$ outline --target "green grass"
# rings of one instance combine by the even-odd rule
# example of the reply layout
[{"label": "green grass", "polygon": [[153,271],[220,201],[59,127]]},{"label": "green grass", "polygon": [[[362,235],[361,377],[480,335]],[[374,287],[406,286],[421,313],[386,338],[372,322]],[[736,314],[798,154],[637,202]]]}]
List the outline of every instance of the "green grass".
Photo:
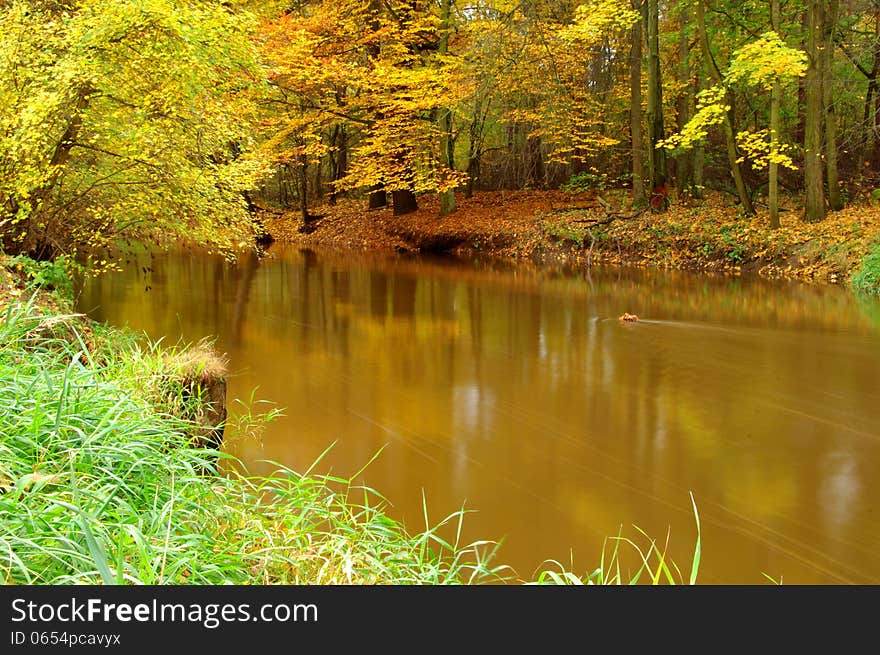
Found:
[{"label": "green grass", "polygon": [[[82,336],[83,319],[74,315],[47,314],[34,299],[10,303],[0,318],[0,581],[15,584],[371,584],[462,584],[518,581],[511,568],[494,563],[497,544],[491,541],[461,542],[463,509],[430,526],[425,508],[425,531],[412,535],[383,511],[386,503],[380,494],[346,479],[293,471],[280,465],[274,475],[256,478],[234,471],[217,475],[221,453],[191,445],[199,426],[179,417],[199,415],[185,404],[194,402],[168,373],[168,350],[154,344],[142,346],[128,334],[92,325],[88,339]],[[651,539],[646,548],[618,535],[612,553],[594,573],[581,577],[551,563],[537,578],[537,583],[679,583],[685,580]],[[643,562],[634,575],[622,572],[617,555],[620,547],[635,547]],[[699,536],[690,582],[695,582],[699,556]]]},{"label": "green grass", "polygon": [[[635,526],[635,530],[641,538],[639,542],[624,536],[620,533],[615,537],[606,540],[598,567],[587,575],[580,577],[573,573],[558,561],[549,560],[536,577],[535,584],[570,585],[628,585],[645,584],[658,585],[663,584],[676,585],[685,584],[694,585],[697,581],[701,556],[701,533],[699,517],[695,500],[691,493],[691,499],[697,531],[695,548],[687,578],[667,553],[668,541],[661,546],[644,531]],[[634,568],[622,565],[622,546],[634,552],[638,563]]]},{"label": "green grass", "polygon": [[[145,398],[135,390],[159,388],[163,355],[157,347],[141,348],[130,340],[103,335],[100,362],[77,336],[75,320],[44,316],[34,301],[10,304],[0,321],[0,578],[7,583],[42,584],[91,583],[172,584],[271,583],[361,583],[436,584],[495,581],[507,572],[488,563],[495,545],[488,543],[463,544],[440,537],[451,530],[460,535],[461,511],[419,534],[409,535],[382,511],[383,499],[377,493],[340,478],[302,475],[280,466],[274,476],[258,478],[235,473],[214,475],[218,453],[189,445],[194,425],[156,409],[156,397]],[[63,335],[56,338],[47,333],[52,328]]]},{"label": "green grass", "polygon": [[859,292],[880,295],[880,243],[873,246],[863,259],[859,268],[853,276],[851,282],[853,289]]}]

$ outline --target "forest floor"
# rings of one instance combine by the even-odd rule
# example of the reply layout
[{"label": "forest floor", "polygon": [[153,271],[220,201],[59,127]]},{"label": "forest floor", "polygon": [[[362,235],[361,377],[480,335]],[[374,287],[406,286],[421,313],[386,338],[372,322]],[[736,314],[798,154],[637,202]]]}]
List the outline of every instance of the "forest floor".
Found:
[{"label": "forest floor", "polygon": [[278,242],[357,249],[435,252],[533,262],[542,265],[588,266],[594,263],[622,264],[738,274],[756,273],[762,276],[830,283],[847,283],[872,245],[880,243],[880,206],[854,205],[833,213],[820,223],[804,223],[793,199],[781,213],[781,229],[770,230],[766,207],[752,217],[743,217],[729,196],[711,192],[704,200],[673,200],[667,211],[634,213],[630,208],[626,189],[575,194],[559,191],[504,191],[475,193],[471,199],[457,194],[457,212],[440,218],[436,195],[420,197],[417,213],[394,217],[390,208],[366,210],[366,200],[348,199],[311,209],[319,217],[309,223],[308,233],[299,232],[299,212],[266,212],[264,219],[267,230]]}]

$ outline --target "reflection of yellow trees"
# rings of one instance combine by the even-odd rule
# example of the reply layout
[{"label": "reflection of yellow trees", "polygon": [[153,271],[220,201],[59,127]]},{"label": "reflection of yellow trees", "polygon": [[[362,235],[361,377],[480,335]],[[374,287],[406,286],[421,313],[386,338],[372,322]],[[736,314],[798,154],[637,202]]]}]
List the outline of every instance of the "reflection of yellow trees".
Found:
[{"label": "reflection of yellow trees", "polygon": [[[871,326],[870,313],[880,314],[880,302],[864,301],[860,304],[848,291],[840,288],[781,281],[732,277],[719,274],[695,274],[678,271],[656,271],[637,268],[624,269],[595,267],[589,276],[582,270],[558,270],[521,265],[516,267],[502,262],[477,262],[467,267],[450,267],[444,261],[421,260],[406,256],[395,258],[384,254],[364,253],[352,261],[352,255],[322,250],[320,258],[331,266],[378,266],[387,272],[423,276],[479,288],[487,286],[502,287],[512,292],[539,293],[543,296],[560,296],[573,300],[584,300],[613,297],[633,302],[633,308],[662,309],[662,318],[670,319],[685,316],[689,319],[767,326],[809,327],[813,329],[842,329],[864,333]],[[286,257],[295,250],[278,247],[279,256]],[[658,318],[657,311],[651,315],[637,312],[641,318]],[[853,309],[860,305],[866,317]]]},{"label": "reflection of yellow trees", "polygon": [[[591,545],[581,560],[591,560],[600,539],[630,521],[658,537],[670,526],[688,536],[693,529],[687,491],[695,491],[709,540],[723,541],[724,561],[712,563],[721,578],[742,579],[742,571],[761,571],[771,551],[788,581],[823,581],[829,569],[851,579],[852,571],[824,561],[815,551],[787,560],[788,555],[821,536],[867,578],[880,579],[880,569],[864,537],[880,529],[869,508],[880,496],[880,484],[868,465],[824,466],[830,452],[856,452],[856,463],[880,459],[880,433],[876,420],[876,372],[880,367],[875,328],[850,296],[840,289],[636,271],[593,272],[592,279],[393,258],[385,260],[281,249],[257,266],[216,267],[209,258],[158,257],[147,295],[140,276],[107,277],[90,283],[79,305],[85,309],[104,304],[102,317],[173,339],[182,331],[188,340],[217,333],[220,348],[230,350],[232,368],[243,372],[229,387],[245,398],[251,387],[287,408],[288,418],[268,428],[262,449],[239,451],[239,455],[300,466],[334,439],[342,439],[334,465],[344,473],[359,469],[384,444],[392,445],[371,468],[370,484],[393,494],[403,513],[417,520],[420,487],[453,510],[464,500],[480,509],[480,537],[510,535],[509,556],[537,565],[543,556],[566,556],[574,542]],[[644,320],[627,326],[616,320],[622,311],[635,311]],[[847,515],[829,518],[849,490]]]},{"label": "reflection of yellow trees", "polygon": [[781,465],[774,467],[754,467],[744,466],[739,468],[736,483],[726,485],[726,490],[734,496],[724,500],[734,506],[749,508],[751,518],[758,519],[771,518],[789,510],[797,505],[803,492],[797,479],[794,467]]},{"label": "reflection of yellow trees", "polygon": [[400,339],[410,337],[421,343],[436,339],[448,339],[453,338],[459,334],[460,328],[458,321],[417,318],[390,317],[383,321],[378,320],[371,316],[352,314],[350,319],[358,337],[374,341],[386,341],[390,339]]},{"label": "reflection of yellow trees", "polygon": [[723,455],[724,437],[719,426],[712,422],[709,415],[699,402],[699,398],[692,395],[676,394],[671,394],[669,388],[665,388],[657,395],[669,412],[668,419],[676,433],[680,434],[687,442],[688,448],[703,465],[716,460],[719,456]]}]

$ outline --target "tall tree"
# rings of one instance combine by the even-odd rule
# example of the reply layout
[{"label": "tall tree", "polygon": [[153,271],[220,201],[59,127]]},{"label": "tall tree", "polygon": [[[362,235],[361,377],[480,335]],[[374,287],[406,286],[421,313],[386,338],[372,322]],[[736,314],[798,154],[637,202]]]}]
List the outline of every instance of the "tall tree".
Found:
[{"label": "tall tree", "polygon": [[[704,186],[705,154],[705,147],[701,141],[694,146],[693,153],[693,183],[691,189],[692,196],[696,199],[702,199]],[[703,66],[697,66],[695,73],[696,80],[695,85],[698,94],[705,91],[705,74],[702,72]],[[693,116],[693,110],[691,110],[689,115]]]},{"label": "tall tree", "polygon": [[[780,112],[782,96],[782,81],[777,77],[773,82],[771,94],[770,121],[770,149],[777,149],[780,135]],[[778,162],[772,159],[769,163],[768,180],[768,193],[769,221],[771,228],[775,229],[780,227],[778,199]],[[780,30],[781,18],[780,0],[770,0],[771,8],[771,28],[781,38]]]},{"label": "tall tree", "polygon": [[663,101],[659,41],[659,0],[645,0],[643,6],[648,52],[647,85],[647,114],[650,154],[650,175],[652,188],[663,185],[666,180],[666,150],[658,145],[665,138],[663,112]]},{"label": "tall tree", "polygon": [[818,221],[825,218],[826,210],[823,190],[822,149],[823,93],[822,74],[822,58],[820,48],[823,31],[823,0],[808,0],[807,14],[806,50],[809,62],[805,80],[804,176],[805,196],[804,221]]},{"label": "tall tree", "polygon": [[252,156],[254,117],[252,90],[261,77],[257,54],[250,40],[254,26],[250,18],[216,0],[180,4],[166,0],[120,0],[111,3],[83,0],[76,2],[7,2],[0,4],[0,237],[7,252],[26,252],[46,258],[109,247],[122,237],[158,240],[185,238],[229,251],[256,238],[256,227],[243,195],[265,170],[262,160]]},{"label": "tall tree", "polygon": [[[724,110],[721,116],[725,138],[727,155],[730,173],[733,180],[740,203],[742,212],[747,215],[753,215],[755,211],[751,197],[746,187],[740,166],[739,153],[736,146],[734,126],[733,99],[729,92],[725,92],[724,105]],[[710,46],[705,17],[705,0],[696,0],[696,11],[697,25],[703,58],[704,68],[708,74],[720,88],[725,88],[723,77],[714,57]]]},{"label": "tall tree", "polygon": [[834,64],[835,36],[837,27],[839,0],[828,0],[823,12],[822,59],[822,79],[825,134],[825,157],[829,207],[832,211],[837,211],[843,208],[838,172],[837,141],[837,127],[836,100],[834,90],[834,77],[833,72]]},{"label": "tall tree", "polygon": [[[678,79],[681,89],[677,104],[677,119],[679,131],[690,119],[692,114],[693,98],[690,89],[691,78],[689,61],[690,57],[690,45],[689,41],[690,9],[688,1],[680,2],[679,9],[678,57]],[[675,159],[677,186],[680,193],[689,193],[693,195],[692,189],[693,183],[693,151],[686,151]]]},{"label": "tall tree", "polygon": [[806,70],[805,54],[800,50],[786,45],[777,31],[769,31],[735,51],[734,55],[725,77],[729,86],[744,82],[746,90],[759,89],[770,93],[770,130],[761,129],[756,125],[753,130],[744,130],[737,135],[741,151],[750,159],[753,169],[769,168],[770,221],[773,227],[778,227],[778,166],[796,168],[787,152],[789,148],[781,139],[779,120],[782,86],[785,82],[802,77]]},{"label": "tall tree", "polygon": [[642,132],[642,18],[641,5],[634,5],[633,9],[639,12],[639,18],[634,23],[631,29],[630,62],[630,126],[632,169],[632,195],[634,203],[639,203],[645,200],[645,191],[644,150]]},{"label": "tall tree", "polygon": [[777,101],[783,82],[803,76],[806,68],[804,52],[786,45],[777,32],[769,31],[734,51],[730,64],[721,79],[723,83],[701,94],[699,108],[694,116],[679,132],[668,139],[663,145],[685,151],[704,138],[710,125],[725,124],[729,117],[730,106],[724,103],[736,89],[748,93],[757,88],[771,93],[770,130],[760,129],[757,118],[753,129],[740,131],[736,136],[736,143],[742,155],[737,164],[749,158],[753,170],[769,167],[769,184],[771,199],[771,223],[775,213],[778,165],[794,168],[793,160],[786,154],[788,147],[779,137],[779,105]]},{"label": "tall tree", "polygon": [[[441,161],[451,170],[455,169],[454,159],[453,116],[451,107],[444,107],[440,109],[441,141]],[[452,0],[441,0],[440,17],[439,53],[441,57],[447,55],[449,51],[449,43],[451,28],[451,12]],[[440,216],[454,212],[456,208],[454,188],[440,191]]]},{"label": "tall tree", "polygon": [[[381,25],[380,20],[381,5],[380,0],[369,0],[367,9],[368,13],[368,23],[372,38],[367,42],[367,50],[370,62],[376,62],[379,58],[381,52],[378,37]],[[386,207],[388,203],[388,196],[384,181],[379,180],[369,187],[368,200],[368,206],[370,210],[380,209]],[[375,118],[380,121],[385,117],[382,113],[378,112]]]}]

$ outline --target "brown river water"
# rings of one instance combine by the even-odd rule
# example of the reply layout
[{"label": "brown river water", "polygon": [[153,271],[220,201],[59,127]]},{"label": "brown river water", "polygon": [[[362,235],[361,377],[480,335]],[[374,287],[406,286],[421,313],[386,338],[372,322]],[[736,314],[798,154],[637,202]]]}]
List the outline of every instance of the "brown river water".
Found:
[{"label": "brown river water", "polygon": [[[385,496],[389,513],[415,532],[424,528],[423,501],[431,524],[465,506],[463,540],[501,540],[496,562],[510,564],[521,579],[532,579],[544,560],[557,560],[580,575],[593,570],[619,533],[647,547],[643,532],[658,541],[687,578],[697,535],[691,492],[701,520],[702,549],[698,582],[721,584],[805,584],[880,583],[880,302],[857,298],[846,289],[759,280],[633,269],[553,270],[441,259],[302,250],[275,244],[263,260],[247,255],[234,264],[204,253],[184,252],[133,257],[121,272],[86,281],[77,304],[94,318],[129,327],[169,344],[211,337],[230,358],[229,401],[269,400],[285,411],[257,437],[230,434],[225,448],[255,473],[271,473],[274,461],[303,472],[332,444],[314,471],[351,477],[381,452],[357,479]],[[619,322],[624,311],[639,315],[638,323]]]}]

